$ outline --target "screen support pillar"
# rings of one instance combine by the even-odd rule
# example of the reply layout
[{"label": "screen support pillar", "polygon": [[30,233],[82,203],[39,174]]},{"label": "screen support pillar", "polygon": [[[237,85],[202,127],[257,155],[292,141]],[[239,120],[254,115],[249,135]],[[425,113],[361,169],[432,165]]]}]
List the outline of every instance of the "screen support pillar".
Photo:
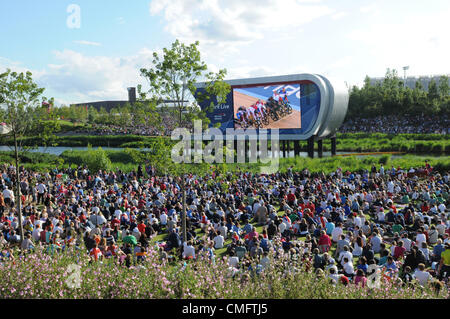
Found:
[{"label": "screen support pillar", "polygon": [[291,141],[287,141],[287,149],[288,157],[290,157],[291,149],[291,143],[292,145]]},{"label": "screen support pillar", "polygon": [[295,140],[294,143],[294,157],[296,157],[300,155],[300,144],[299,140]]},{"label": "screen support pillar", "polygon": [[332,136],[334,137],[331,137],[331,154],[332,156],[336,156],[337,152],[335,151],[337,151],[336,136]]},{"label": "screen support pillar", "polygon": [[314,158],[314,140],[315,140],[314,136],[311,136],[308,140],[308,145],[307,149],[308,153],[308,157],[313,158]]},{"label": "screen support pillar", "polygon": [[318,140],[318,157],[321,158],[323,157],[323,140]]}]

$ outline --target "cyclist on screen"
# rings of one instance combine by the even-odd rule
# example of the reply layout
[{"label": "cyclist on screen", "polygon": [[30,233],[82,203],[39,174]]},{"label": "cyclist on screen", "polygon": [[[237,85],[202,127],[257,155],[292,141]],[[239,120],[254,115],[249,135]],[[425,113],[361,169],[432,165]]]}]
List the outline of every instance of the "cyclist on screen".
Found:
[{"label": "cyclist on screen", "polygon": [[266,113],[266,109],[264,103],[260,100],[258,100],[256,104],[256,106],[261,115],[264,115]]},{"label": "cyclist on screen", "polygon": [[247,108],[247,117],[249,121],[254,121],[255,118],[256,120],[255,109],[255,108],[251,106]]},{"label": "cyclist on screen", "polygon": [[243,106],[242,106],[238,108],[238,112],[236,114],[238,120],[246,125],[247,125],[246,116],[247,112]]},{"label": "cyclist on screen", "polygon": [[256,103],[254,105],[253,103],[250,107],[254,109],[255,118],[256,117],[257,117],[261,119],[263,115],[261,111],[261,110]]},{"label": "cyclist on screen", "polygon": [[285,88],[282,88],[279,92],[280,100],[278,101],[287,103],[289,102],[288,100],[287,93]]}]

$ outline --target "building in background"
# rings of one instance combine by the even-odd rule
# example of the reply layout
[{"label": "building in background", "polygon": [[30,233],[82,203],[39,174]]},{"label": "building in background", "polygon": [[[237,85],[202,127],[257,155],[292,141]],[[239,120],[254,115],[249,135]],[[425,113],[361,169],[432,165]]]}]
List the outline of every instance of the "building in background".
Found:
[{"label": "building in background", "polygon": [[[128,87],[128,100],[105,101],[89,102],[73,104],[71,105],[80,106],[84,106],[93,107],[99,111],[102,107],[109,113],[111,109],[125,106],[127,104],[133,105],[137,100],[136,91],[136,87]],[[175,101],[170,100],[166,100],[161,104],[157,107],[165,106],[170,108],[175,106]],[[189,101],[185,101],[186,104]]]}]

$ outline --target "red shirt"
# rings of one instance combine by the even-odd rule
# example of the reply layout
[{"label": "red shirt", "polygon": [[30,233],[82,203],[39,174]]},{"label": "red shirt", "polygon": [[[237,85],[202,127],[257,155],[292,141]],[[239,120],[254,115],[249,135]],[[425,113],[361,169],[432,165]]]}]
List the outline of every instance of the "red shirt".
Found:
[{"label": "red shirt", "polygon": [[295,201],[296,197],[295,194],[291,193],[287,195],[287,198],[289,202],[291,202]]},{"label": "red shirt", "polygon": [[322,235],[319,239],[318,243],[319,247],[321,245],[326,245],[331,246],[331,240],[329,236],[325,234],[326,235]]},{"label": "red shirt", "polygon": [[137,227],[141,234],[145,232],[146,225],[143,223],[139,223]]},{"label": "red shirt", "polygon": [[394,255],[392,256],[396,259],[400,259],[398,258],[404,257],[404,253],[406,252],[406,248],[404,247],[396,246],[394,250]]},{"label": "red shirt", "polygon": [[110,252],[111,252],[112,256],[116,256],[116,254],[117,246],[115,245],[111,245],[113,246],[108,246],[107,250],[105,251]]},{"label": "red shirt", "polygon": [[99,257],[100,256],[102,255],[101,250],[98,248],[95,248],[91,249],[91,250],[89,254],[90,256],[94,256],[94,259],[97,261]]},{"label": "red shirt", "polygon": [[114,218],[111,222],[111,226],[114,228],[119,225],[120,225],[120,220],[116,218]]},{"label": "red shirt", "polygon": [[315,209],[315,205],[312,203],[310,203],[306,205],[306,209],[307,207],[311,212],[312,216],[314,216]]}]

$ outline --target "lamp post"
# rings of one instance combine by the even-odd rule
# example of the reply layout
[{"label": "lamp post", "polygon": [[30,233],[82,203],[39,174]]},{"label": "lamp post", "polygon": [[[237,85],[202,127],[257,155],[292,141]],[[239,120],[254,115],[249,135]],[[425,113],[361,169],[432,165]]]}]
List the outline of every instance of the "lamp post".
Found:
[{"label": "lamp post", "polygon": [[406,75],[406,71],[409,70],[409,66],[405,66],[403,67],[404,73],[404,87],[406,87],[406,78],[407,80]]}]

